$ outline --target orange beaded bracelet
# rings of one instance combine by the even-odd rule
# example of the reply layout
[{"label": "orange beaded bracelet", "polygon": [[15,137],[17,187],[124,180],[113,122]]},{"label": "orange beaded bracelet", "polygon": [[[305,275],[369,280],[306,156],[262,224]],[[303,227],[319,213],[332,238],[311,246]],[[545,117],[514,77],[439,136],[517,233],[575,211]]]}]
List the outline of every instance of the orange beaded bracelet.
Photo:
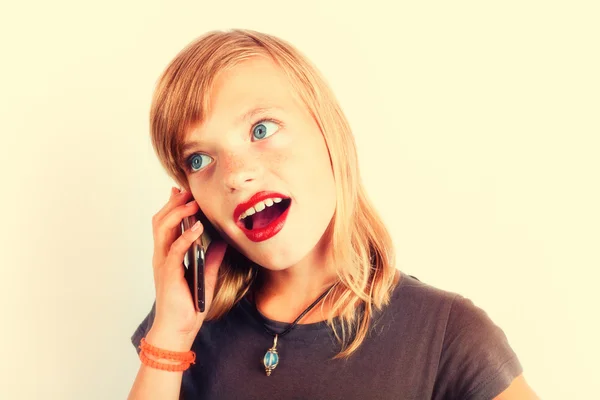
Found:
[{"label": "orange beaded bracelet", "polygon": [[147,357],[144,352],[140,352],[140,359],[143,364],[151,367],[157,369],[169,371],[173,372],[180,371],[185,371],[190,367],[190,363],[184,363],[176,365],[174,364],[166,364],[158,362]]},{"label": "orange beaded bracelet", "polygon": [[195,352],[191,351],[183,352],[170,351],[161,349],[150,344],[143,337],[141,340],[140,349],[156,357],[162,358],[175,361],[180,361],[190,363],[194,363],[195,359]]},{"label": "orange beaded bracelet", "polygon": [[[165,350],[159,348],[151,345],[142,337],[139,348],[141,349],[140,356],[142,363],[151,367],[163,370],[172,371],[183,371],[189,368],[191,364],[195,364],[195,359],[196,355],[194,351],[180,352]],[[182,363],[178,365],[161,363],[155,360],[148,358],[147,354],[152,355],[152,356],[172,361],[178,361]]]}]

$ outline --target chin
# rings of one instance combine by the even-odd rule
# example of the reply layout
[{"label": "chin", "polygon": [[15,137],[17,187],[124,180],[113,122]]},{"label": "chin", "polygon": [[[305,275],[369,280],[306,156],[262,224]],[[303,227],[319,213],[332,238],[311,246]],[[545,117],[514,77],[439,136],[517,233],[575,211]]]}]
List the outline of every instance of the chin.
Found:
[{"label": "chin", "polygon": [[320,254],[323,242],[328,231],[324,228],[322,234],[311,238],[304,235],[302,242],[292,238],[281,237],[282,240],[278,243],[274,242],[271,246],[267,246],[262,253],[255,254],[256,258],[255,262],[259,265],[271,271],[282,271],[300,264],[304,261],[313,262],[319,262],[325,256]]},{"label": "chin", "polygon": [[281,251],[276,251],[272,248],[258,254],[252,255],[246,255],[246,257],[262,267],[271,271],[283,271],[298,264],[301,260],[305,258],[309,251],[304,252],[299,249],[303,248],[297,243],[291,251],[288,247]]}]

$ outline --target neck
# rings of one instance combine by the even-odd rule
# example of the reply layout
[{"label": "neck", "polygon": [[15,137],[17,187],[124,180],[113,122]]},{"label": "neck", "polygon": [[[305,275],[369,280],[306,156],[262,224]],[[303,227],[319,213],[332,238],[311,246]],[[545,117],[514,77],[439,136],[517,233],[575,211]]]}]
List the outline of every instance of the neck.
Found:
[{"label": "neck", "polygon": [[[266,317],[277,321],[291,323],[311,304],[325,291],[335,283],[338,279],[331,257],[330,246],[320,251],[314,251],[298,263],[283,270],[275,270],[261,269],[255,286],[254,300],[257,308]],[[322,300],[300,320],[299,325],[321,321],[327,318],[328,307],[323,307],[325,300]]]}]

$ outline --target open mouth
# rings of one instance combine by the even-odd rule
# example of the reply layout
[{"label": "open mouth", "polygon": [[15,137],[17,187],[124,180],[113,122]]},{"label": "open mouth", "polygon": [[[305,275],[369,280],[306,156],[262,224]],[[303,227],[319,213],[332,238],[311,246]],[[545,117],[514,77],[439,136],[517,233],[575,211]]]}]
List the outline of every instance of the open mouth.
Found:
[{"label": "open mouth", "polygon": [[261,211],[245,217],[241,222],[246,230],[251,230],[262,229],[278,219],[289,207],[291,203],[291,198],[283,198],[281,202],[273,204],[272,206],[267,207]]}]

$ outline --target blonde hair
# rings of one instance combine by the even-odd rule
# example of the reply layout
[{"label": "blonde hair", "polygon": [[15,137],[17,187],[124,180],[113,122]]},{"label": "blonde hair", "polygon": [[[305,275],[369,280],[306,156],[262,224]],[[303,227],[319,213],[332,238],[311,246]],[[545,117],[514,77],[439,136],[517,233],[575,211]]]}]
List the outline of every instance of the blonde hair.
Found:
[{"label": "blonde hair", "polygon": [[[330,311],[327,321],[341,345],[341,351],[333,358],[347,358],[357,349],[369,333],[370,321],[375,311],[381,310],[389,303],[391,294],[398,281],[392,240],[385,226],[367,196],[360,177],[354,137],[336,98],[315,66],[292,45],[274,36],[250,30],[236,29],[227,31],[212,31],[198,38],[181,51],[172,61],[160,77],[153,98],[150,115],[151,137],[153,147],[162,165],[170,176],[181,186],[190,190],[181,158],[181,147],[186,132],[192,124],[202,123],[207,114],[213,85],[219,73],[253,57],[267,57],[280,67],[320,128],[328,147],[336,188],[336,209],[327,233],[331,235],[332,251],[340,282],[323,301],[321,307],[329,303]],[[215,294],[207,320],[216,319],[228,312],[248,291],[255,280],[258,266],[230,247],[221,267]],[[340,327],[334,323],[334,316],[339,316]]]}]

